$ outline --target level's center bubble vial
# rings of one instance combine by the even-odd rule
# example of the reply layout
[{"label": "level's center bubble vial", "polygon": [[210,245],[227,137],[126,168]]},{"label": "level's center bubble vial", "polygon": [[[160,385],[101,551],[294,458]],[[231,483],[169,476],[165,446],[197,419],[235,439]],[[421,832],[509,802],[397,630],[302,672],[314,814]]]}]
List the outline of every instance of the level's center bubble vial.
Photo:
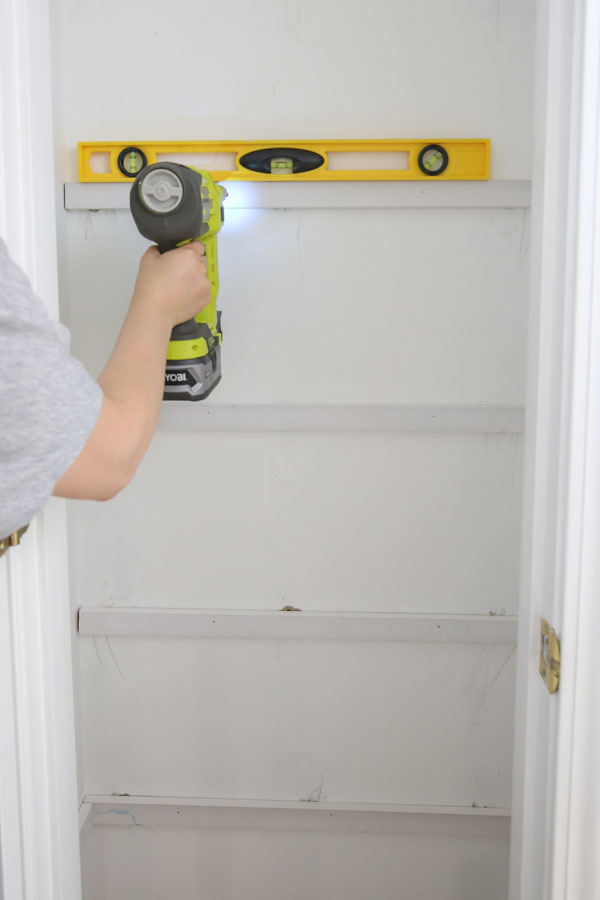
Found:
[{"label": "level's center bubble vial", "polygon": [[286,157],[275,157],[270,160],[271,174],[293,174],[294,168],[294,163],[292,158]]}]

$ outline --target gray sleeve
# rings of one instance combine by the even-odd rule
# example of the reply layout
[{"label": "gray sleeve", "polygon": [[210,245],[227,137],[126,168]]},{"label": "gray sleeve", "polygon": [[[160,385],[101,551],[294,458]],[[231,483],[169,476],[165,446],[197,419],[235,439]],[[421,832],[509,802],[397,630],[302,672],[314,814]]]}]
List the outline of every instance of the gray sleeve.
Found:
[{"label": "gray sleeve", "polygon": [[27,523],[47,502],[56,483],[79,454],[97,421],[102,401],[102,390],[69,351],[70,334],[65,327],[49,319],[43,303],[35,296],[26,277],[10,259],[4,245],[0,240],[0,538],[10,534]]}]

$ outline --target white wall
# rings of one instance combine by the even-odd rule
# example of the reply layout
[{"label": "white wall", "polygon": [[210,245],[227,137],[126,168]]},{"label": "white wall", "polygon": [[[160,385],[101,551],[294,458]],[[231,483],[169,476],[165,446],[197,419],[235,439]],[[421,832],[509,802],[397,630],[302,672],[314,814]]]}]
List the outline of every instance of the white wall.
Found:
[{"label": "white wall", "polygon": [[502,900],[506,895],[504,842],[496,838],[474,837],[470,840],[453,836],[436,837],[356,834],[348,835],[271,831],[218,831],[150,829],[98,827],[85,854],[110,860],[110,865],[99,872],[87,900],[104,900],[108,897],[142,900],[155,896],[178,900],[209,896],[213,900],[260,900],[275,896],[280,900],[328,900],[336,896],[348,900],[385,900],[400,896],[420,900]]},{"label": "white wall", "polygon": [[75,148],[77,140],[142,139],[193,139],[490,137],[494,143],[493,178],[528,178],[530,173],[533,4],[510,0],[459,0],[421,4],[380,0],[368,5],[352,0],[342,6],[317,0],[264,0],[250,5],[234,0],[227,4],[152,0],[60,0],[56,5],[61,20],[60,57],[64,109],[65,177],[75,178]]},{"label": "white wall", "polygon": [[[520,210],[237,210],[226,212],[226,226],[219,236],[221,291],[225,337],[223,348],[224,378],[214,402],[383,403],[522,403],[524,374],[524,299],[527,280],[528,212]],[[74,330],[75,346],[95,372],[102,367],[119,328],[145,242],[136,231],[128,211],[69,212],[67,246],[78,249],[62,260],[69,292],[64,298]]]},{"label": "white wall", "polygon": [[89,639],[83,672],[86,689],[83,720],[87,791],[92,794],[111,794],[313,800],[443,806],[508,807],[510,803],[511,730],[503,715],[512,703],[512,647],[473,645],[461,650],[456,645],[380,644],[248,640],[228,641],[105,638]]},{"label": "white wall", "polygon": [[232,433],[199,434],[159,432],[151,454],[129,489],[108,507],[79,507],[72,541],[77,548],[76,593],[81,605],[208,607],[250,609],[279,609],[288,603],[304,610],[331,610],[515,614],[516,608],[521,439],[519,435],[359,435]]},{"label": "white wall", "polygon": [[[71,505],[72,583],[77,606],[136,606],[274,610],[290,603],[305,610],[499,615],[516,613],[522,440],[518,434],[358,434],[172,431],[162,428],[131,487],[108,506]],[[322,786],[329,801],[503,808],[509,804],[512,727],[513,658],[508,645],[220,641],[162,638],[81,638],[81,793],[302,800]],[[520,2],[390,3],[276,2],[215,4],[63,0],[55,6],[55,61],[62,176],[74,181],[76,140],[436,137],[491,137],[493,178],[529,178],[533,4]],[[528,225],[524,210],[272,210],[229,210],[220,241],[224,376],[213,403],[523,404]],[[213,897],[241,897],[236,867],[272,854],[286,861],[271,874],[277,897],[332,897],[395,897],[401,870],[410,896],[438,900],[506,896],[507,837],[464,835],[373,835],[370,841],[346,834],[296,835],[293,843],[270,831],[190,829],[180,840],[181,865],[171,868],[173,832],[143,828],[117,831],[95,827],[86,847],[88,898],[147,896],[146,878],[162,898],[191,897],[208,884]],[[72,213],[60,215],[62,301],[77,353],[98,372],[116,336],[144,244],[126,212]],[[266,896],[260,872],[253,872],[243,897]],[[321,875],[303,882],[296,868],[304,854]],[[358,858],[378,878],[376,890],[355,871]],[[192,864],[204,852],[213,857],[209,872]]]}]

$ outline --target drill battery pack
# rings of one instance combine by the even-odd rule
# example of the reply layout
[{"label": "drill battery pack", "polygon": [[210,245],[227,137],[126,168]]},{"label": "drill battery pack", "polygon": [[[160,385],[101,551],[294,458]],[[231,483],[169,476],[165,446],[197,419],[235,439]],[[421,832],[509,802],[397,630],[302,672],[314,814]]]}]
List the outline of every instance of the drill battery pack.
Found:
[{"label": "drill battery pack", "polygon": [[174,328],[169,347],[178,345],[172,342],[195,340],[200,341],[207,352],[189,359],[167,359],[165,373],[165,384],[163,400],[188,400],[193,401],[202,400],[209,396],[221,380],[221,350],[220,343],[222,339],[221,320],[221,312],[217,311],[216,335],[205,323],[198,323],[192,320]]}]

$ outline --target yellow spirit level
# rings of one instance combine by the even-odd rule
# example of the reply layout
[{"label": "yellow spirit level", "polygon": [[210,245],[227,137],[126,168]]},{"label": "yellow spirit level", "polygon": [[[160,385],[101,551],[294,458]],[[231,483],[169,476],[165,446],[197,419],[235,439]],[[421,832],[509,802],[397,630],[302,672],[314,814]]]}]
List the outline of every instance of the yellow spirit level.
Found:
[{"label": "yellow spirit level", "polygon": [[257,142],[234,141],[138,142],[82,142],[78,144],[79,166],[79,181],[84,182],[126,182],[136,177],[143,168],[164,161],[185,162],[209,172],[214,181],[232,180],[245,181],[320,181],[485,180],[489,178],[490,141],[486,139],[437,139],[433,140],[305,141]]}]

